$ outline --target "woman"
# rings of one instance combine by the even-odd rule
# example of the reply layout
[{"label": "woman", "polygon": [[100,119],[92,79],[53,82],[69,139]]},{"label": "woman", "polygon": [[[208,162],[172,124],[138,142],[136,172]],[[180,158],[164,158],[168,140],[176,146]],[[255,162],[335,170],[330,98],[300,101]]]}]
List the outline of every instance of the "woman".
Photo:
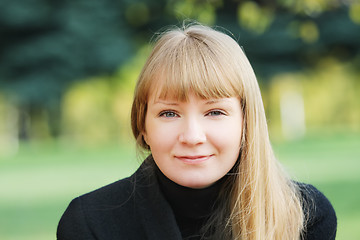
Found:
[{"label": "woman", "polygon": [[161,35],[143,68],[136,87],[132,110],[132,130],[139,146],[149,151],[150,155],[132,176],[73,200],[60,220],[57,234],[58,240],[87,239],[248,239],[335,239],[336,229],[336,218],[334,210],[326,197],[312,186],[291,181],[282,170],[274,156],[269,139],[265,115],[259,87],[253,70],[240,46],[230,37],[225,34],[204,26],[194,25],[181,29],[170,30]]}]

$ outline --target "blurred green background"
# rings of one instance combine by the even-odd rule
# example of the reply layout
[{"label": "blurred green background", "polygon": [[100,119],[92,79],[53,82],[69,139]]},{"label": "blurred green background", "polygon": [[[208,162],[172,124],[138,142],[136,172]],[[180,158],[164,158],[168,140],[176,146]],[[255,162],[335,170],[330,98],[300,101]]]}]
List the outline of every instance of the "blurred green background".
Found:
[{"label": "blurred green background", "polygon": [[193,19],[204,24],[220,26],[231,31],[232,35],[244,49],[254,68],[259,80],[269,124],[270,134],[277,157],[286,167],[293,178],[315,185],[330,199],[338,215],[338,239],[360,239],[360,11],[359,1],[293,0],[254,1],[196,0],[136,0],[96,0],[61,1],[25,0],[14,1],[3,0],[0,6],[0,240],[30,240],[55,239],[56,226],[63,212],[72,198],[129,175],[140,165],[142,157],[136,154],[135,143],[131,136],[129,119],[133,90],[139,72],[151,48],[149,42],[152,36],[165,26],[182,24],[184,20]]}]

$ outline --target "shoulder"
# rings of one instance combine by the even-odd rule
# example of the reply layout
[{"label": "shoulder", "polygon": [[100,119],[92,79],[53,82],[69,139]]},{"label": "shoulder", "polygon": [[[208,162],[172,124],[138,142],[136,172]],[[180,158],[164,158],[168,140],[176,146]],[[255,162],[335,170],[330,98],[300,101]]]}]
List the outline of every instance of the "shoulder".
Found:
[{"label": "shoulder", "polygon": [[123,203],[131,196],[134,190],[135,182],[135,174],[130,177],[125,178],[105,186],[85,194],[77,198],[83,203],[81,204],[90,205],[98,205],[105,204],[107,205]]},{"label": "shoulder", "polygon": [[335,239],[337,226],[337,218],[333,207],[330,202],[323,193],[313,186],[309,184],[297,183],[303,200],[303,208],[306,222],[303,239],[308,240],[316,239],[318,240],[325,239],[329,240],[331,239]]},{"label": "shoulder", "polygon": [[[145,185],[147,178],[144,178],[146,172],[143,164],[133,175],[78,197],[72,200],[60,220],[57,231],[57,236],[59,240],[72,239],[122,239],[126,236],[141,236],[142,233],[139,229],[139,216],[137,207],[139,204],[139,186]],[[120,228],[117,226],[123,226]]]},{"label": "shoulder", "polygon": [[95,239],[100,235],[96,233],[101,228],[101,224],[105,223],[112,227],[111,225],[124,223],[122,217],[115,219],[111,216],[113,212],[121,213],[120,216],[126,217],[132,215],[128,212],[131,197],[131,189],[132,187],[131,178],[126,178],[76,198],[72,200],[60,220],[57,230],[57,239],[61,240],[70,239]]}]

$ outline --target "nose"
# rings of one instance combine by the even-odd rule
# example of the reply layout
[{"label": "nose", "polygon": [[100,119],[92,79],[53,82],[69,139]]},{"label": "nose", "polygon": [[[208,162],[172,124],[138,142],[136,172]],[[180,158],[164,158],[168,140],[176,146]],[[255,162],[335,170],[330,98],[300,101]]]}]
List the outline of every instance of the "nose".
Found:
[{"label": "nose", "polygon": [[180,133],[179,137],[179,141],[184,144],[191,145],[197,145],[205,142],[206,140],[206,134],[204,128],[204,127],[199,120],[192,118],[193,119],[189,119],[185,120]]}]

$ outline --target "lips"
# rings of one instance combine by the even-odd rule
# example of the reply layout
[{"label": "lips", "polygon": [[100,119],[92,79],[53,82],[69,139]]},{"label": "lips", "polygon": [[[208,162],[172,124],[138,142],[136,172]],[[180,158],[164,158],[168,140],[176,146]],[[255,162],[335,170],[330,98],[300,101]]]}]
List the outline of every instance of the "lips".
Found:
[{"label": "lips", "polygon": [[175,158],[187,164],[197,164],[202,163],[210,159],[213,155],[183,155],[179,156],[175,156]]}]

